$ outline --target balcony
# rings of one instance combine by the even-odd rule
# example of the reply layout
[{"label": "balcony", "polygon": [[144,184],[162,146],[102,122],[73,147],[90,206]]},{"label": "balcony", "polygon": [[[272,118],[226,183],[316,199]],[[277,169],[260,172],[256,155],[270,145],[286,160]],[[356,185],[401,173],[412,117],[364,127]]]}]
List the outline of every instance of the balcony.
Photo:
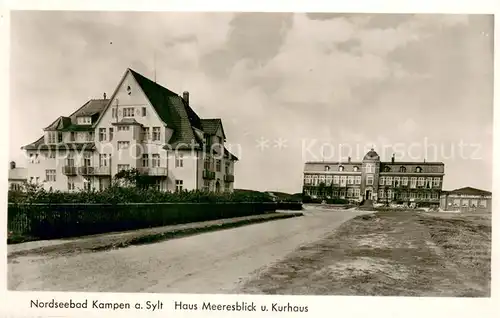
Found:
[{"label": "balcony", "polygon": [[139,172],[144,175],[153,176],[159,176],[166,177],[168,174],[168,169],[163,167],[145,167],[141,168],[138,168]]},{"label": "balcony", "polygon": [[215,173],[214,171],[204,170],[203,173],[203,179],[212,180],[216,179],[215,178]]},{"label": "balcony", "polygon": [[80,166],[82,167],[78,167],[78,174],[81,175],[86,176],[93,175],[94,171],[94,167],[88,166]]},{"label": "balcony", "polygon": [[88,166],[81,166],[83,167],[78,167],[78,173],[79,175],[88,176],[109,176],[111,175],[111,171],[109,166],[96,167]]},{"label": "balcony", "polygon": [[67,176],[76,176],[77,174],[77,168],[74,166],[63,166],[62,169],[62,173]]},{"label": "balcony", "polygon": [[234,175],[229,174],[225,174],[227,175],[224,175],[224,182],[234,182]]}]

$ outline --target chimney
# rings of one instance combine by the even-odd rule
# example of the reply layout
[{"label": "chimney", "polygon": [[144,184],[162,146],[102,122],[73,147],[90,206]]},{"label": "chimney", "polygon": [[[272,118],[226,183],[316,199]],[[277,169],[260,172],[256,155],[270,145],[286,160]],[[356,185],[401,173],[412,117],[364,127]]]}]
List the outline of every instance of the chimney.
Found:
[{"label": "chimney", "polygon": [[184,101],[188,104],[186,105],[189,105],[189,93],[188,91],[184,91],[183,93],[183,97]]},{"label": "chimney", "polygon": [[396,162],[395,161],[395,154],[393,154],[391,160],[392,163]]},{"label": "chimney", "polygon": [[11,161],[10,164],[10,169],[15,169],[16,167],[16,163],[13,161]]},{"label": "chimney", "polygon": [[105,100],[107,96],[105,92],[103,94],[103,99]]},{"label": "chimney", "polygon": [[348,159],[348,163],[351,163],[351,157],[349,155]]}]

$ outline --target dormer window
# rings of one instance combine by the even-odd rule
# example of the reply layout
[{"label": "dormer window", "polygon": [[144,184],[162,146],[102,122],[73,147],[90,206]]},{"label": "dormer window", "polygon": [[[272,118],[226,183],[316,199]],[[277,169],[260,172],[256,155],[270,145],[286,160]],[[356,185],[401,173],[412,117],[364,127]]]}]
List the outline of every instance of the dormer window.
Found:
[{"label": "dormer window", "polygon": [[339,168],[338,168],[340,172],[344,171],[344,167],[343,166],[339,166]]},{"label": "dormer window", "polygon": [[330,169],[330,167],[328,166],[326,166],[324,167],[325,171],[329,171]]},{"label": "dormer window", "polygon": [[400,168],[400,172],[405,173],[406,171],[406,167],[402,166]]},{"label": "dormer window", "polygon": [[359,167],[358,166],[354,166],[353,169],[354,172],[358,172],[359,171]]},{"label": "dormer window", "polygon": [[422,168],[420,167],[416,167],[416,171],[417,173],[421,173],[422,172]]},{"label": "dormer window", "polygon": [[90,125],[91,123],[91,117],[87,116],[82,116],[77,118],[77,124],[80,125]]},{"label": "dormer window", "polygon": [[390,172],[391,171],[390,167],[387,166],[384,168],[384,172]]}]

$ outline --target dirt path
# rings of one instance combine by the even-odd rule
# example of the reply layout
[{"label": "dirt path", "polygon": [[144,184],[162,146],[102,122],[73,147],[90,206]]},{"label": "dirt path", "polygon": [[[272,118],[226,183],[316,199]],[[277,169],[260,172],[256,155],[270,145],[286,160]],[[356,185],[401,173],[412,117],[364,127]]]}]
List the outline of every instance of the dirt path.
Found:
[{"label": "dirt path", "polygon": [[329,234],[342,223],[362,212],[339,210],[323,210],[314,208],[305,211],[303,217],[281,220],[192,236],[144,246],[134,246],[116,250],[57,257],[39,256],[25,256],[16,258],[13,262],[8,264],[8,289],[13,290],[41,290],[64,291],[110,292],[165,292],[188,293],[231,293],[239,290],[240,283],[260,268],[279,260],[302,245],[315,241]]}]

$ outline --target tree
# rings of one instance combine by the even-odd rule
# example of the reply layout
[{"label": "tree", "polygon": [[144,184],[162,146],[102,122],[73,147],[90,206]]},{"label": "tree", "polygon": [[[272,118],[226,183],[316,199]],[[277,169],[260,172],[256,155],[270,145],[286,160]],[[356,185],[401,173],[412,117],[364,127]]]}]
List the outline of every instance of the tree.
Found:
[{"label": "tree", "polygon": [[150,188],[151,186],[155,184],[155,179],[154,177],[142,174],[136,169],[132,169],[119,171],[115,176],[114,179],[122,185],[127,186],[132,186],[137,188],[146,189]]}]

